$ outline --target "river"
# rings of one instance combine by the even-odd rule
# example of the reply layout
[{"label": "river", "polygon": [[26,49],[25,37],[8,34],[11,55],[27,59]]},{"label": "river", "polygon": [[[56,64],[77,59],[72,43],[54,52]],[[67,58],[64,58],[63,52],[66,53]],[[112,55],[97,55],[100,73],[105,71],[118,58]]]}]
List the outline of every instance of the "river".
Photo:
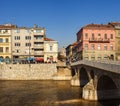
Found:
[{"label": "river", "polygon": [[81,88],[79,87],[74,87],[70,86],[70,82],[68,81],[0,81],[0,106],[120,106],[120,101],[118,100],[113,100],[98,102],[93,101],[89,101],[81,99]]}]

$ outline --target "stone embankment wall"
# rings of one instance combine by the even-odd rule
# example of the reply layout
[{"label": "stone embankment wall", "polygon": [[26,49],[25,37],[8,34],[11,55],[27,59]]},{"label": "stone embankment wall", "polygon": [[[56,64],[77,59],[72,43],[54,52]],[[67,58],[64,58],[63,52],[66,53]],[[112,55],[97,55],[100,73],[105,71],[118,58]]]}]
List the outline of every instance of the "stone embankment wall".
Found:
[{"label": "stone embankment wall", "polygon": [[0,64],[0,80],[52,80],[53,78],[53,77],[57,72],[56,64],[29,64],[31,65],[27,64]]},{"label": "stone embankment wall", "polygon": [[65,67],[57,67],[57,73],[54,75],[53,80],[71,80],[72,76],[71,74],[71,70],[69,68]]}]

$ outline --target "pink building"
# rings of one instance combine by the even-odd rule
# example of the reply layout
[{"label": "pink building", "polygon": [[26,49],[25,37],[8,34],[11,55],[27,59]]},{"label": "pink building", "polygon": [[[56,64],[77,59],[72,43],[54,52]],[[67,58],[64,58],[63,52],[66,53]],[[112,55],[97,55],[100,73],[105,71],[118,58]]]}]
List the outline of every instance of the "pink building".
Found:
[{"label": "pink building", "polygon": [[78,41],[77,50],[77,57],[79,57],[79,59],[94,60],[104,60],[109,59],[114,60],[115,58],[115,32],[114,27],[110,25],[96,24],[89,24],[87,25],[80,29],[80,30],[77,34],[77,43]]}]

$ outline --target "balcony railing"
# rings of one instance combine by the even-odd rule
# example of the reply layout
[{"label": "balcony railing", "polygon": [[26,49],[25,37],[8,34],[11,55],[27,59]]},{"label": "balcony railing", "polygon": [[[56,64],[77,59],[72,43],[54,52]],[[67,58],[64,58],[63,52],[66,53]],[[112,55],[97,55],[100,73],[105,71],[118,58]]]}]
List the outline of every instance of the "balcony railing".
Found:
[{"label": "balcony railing", "polygon": [[89,41],[91,43],[110,43],[110,39],[108,37],[108,39],[96,38],[90,38]]},{"label": "balcony railing", "polygon": [[84,65],[85,65],[97,68],[112,72],[120,74],[120,61],[113,61],[109,60],[107,61],[100,60],[102,61],[94,61],[82,60],[78,60],[80,61],[71,62],[71,66]]},{"label": "balcony railing", "polygon": [[45,47],[42,45],[38,45],[34,44],[34,48],[35,48],[39,49],[40,47],[40,49]]},{"label": "balcony railing", "polygon": [[6,36],[10,36],[12,34],[9,32],[0,32],[1,37],[2,35]]},{"label": "balcony railing", "polygon": [[39,39],[34,38],[34,42],[43,42],[45,40],[42,38],[37,38]]},{"label": "balcony railing", "polygon": [[36,52],[35,50],[34,55],[44,55],[44,52],[42,51],[38,51]]}]

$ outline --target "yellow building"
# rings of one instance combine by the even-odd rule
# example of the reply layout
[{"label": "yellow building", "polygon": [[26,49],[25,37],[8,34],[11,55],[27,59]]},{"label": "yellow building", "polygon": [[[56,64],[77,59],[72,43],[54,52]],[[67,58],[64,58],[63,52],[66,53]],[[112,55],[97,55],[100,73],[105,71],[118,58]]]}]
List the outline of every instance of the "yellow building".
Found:
[{"label": "yellow building", "polygon": [[7,59],[11,58],[11,28],[15,27],[15,25],[7,24],[3,25],[0,25],[0,59]]},{"label": "yellow building", "polygon": [[115,29],[115,34],[116,32],[115,41],[115,49],[116,47],[115,52],[116,56],[116,60],[119,60],[120,62],[120,22],[112,22],[108,24],[112,25]]}]

